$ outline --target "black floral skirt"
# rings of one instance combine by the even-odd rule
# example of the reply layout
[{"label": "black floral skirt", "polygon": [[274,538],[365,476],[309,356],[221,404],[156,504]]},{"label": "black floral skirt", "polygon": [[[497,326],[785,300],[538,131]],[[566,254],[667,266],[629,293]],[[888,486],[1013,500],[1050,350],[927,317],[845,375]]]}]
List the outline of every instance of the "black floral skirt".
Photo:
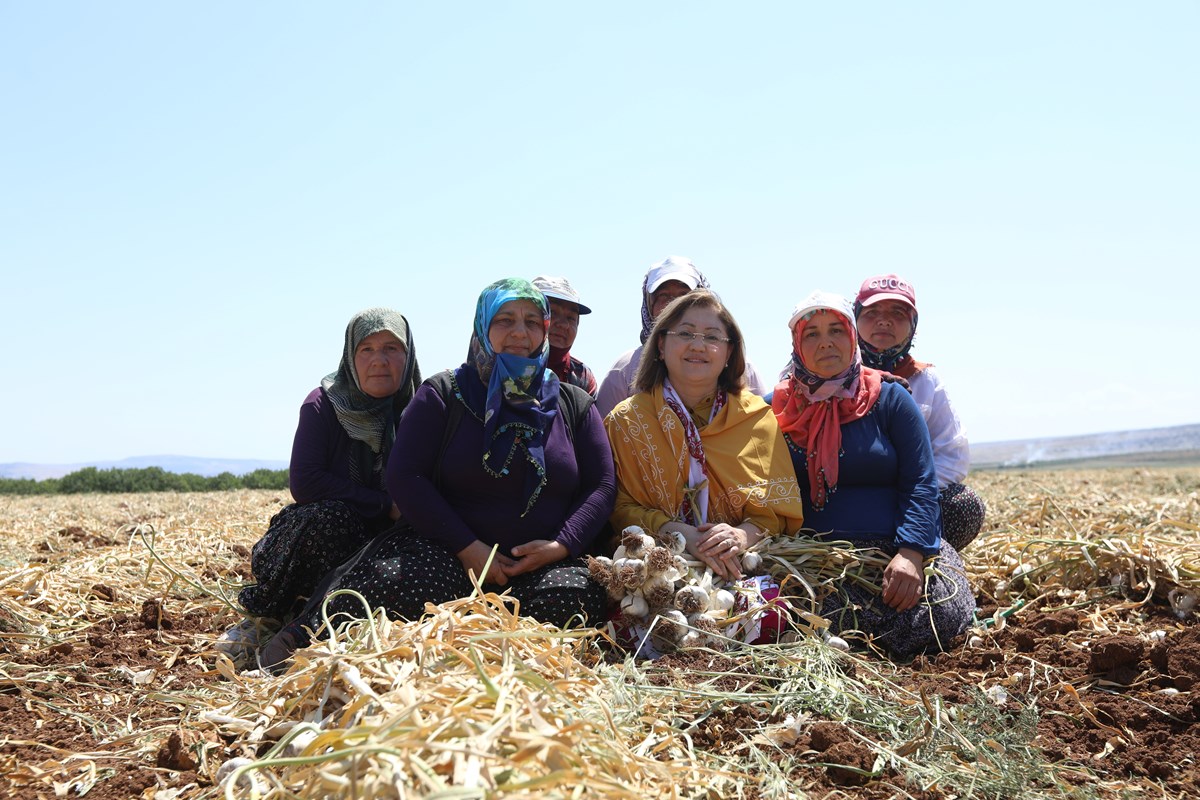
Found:
[{"label": "black floral skirt", "polygon": [[[384,608],[392,618],[417,619],[424,613],[427,603],[439,604],[471,595],[474,586],[459,559],[444,546],[420,536],[407,526],[399,524],[366,545],[355,556],[326,576],[310,601],[292,625],[293,630],[303,626],[315,631],[320,627],[325,613],[336,626],[335,617],[363,618],[367,612],[363,600],[371,609]],[[590,580],[585,558],[569,558],[515,577],[506,586],[484,585],[485,590],[508,593],[520,601],[520,614],[564,628],[598,624],[604,618],[606,591]],[[352,590],[362,597],[340,593],[331,598],[322,610],[325,597],[338,590]]]},{"label": "black floral skirt", "polygon": [[249,616],[281,618],[292,611],[298,600],[309,597],[320,580],[361,548],[386,526],[379,521],[366,519],[340,500],[287,505],[272,518],[266,534],[252,548],[251,570],[256,583],[243,587],[237,599]]}]

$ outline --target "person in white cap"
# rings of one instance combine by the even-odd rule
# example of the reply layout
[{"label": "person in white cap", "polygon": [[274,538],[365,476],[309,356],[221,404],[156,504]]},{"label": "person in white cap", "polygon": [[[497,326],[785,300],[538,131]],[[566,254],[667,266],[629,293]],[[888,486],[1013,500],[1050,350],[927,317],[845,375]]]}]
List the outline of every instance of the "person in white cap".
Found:
[{"label": "person in white cap", "polygon": [[566,278],[553,276],[538,276],[533,279],[532,284],[541,291],[548,301],[552,316],[548,335],[550,347],[546,366],[558,376],[560,380],[583,389],[596,398],[598,385],[593,372],[580,360],[570,355],[570,351],[576,339],[581,315],[591,313],[591,309],[580,302],[579,296]]},{"label": "person in white cap", "polygon": [[[600,385],[596,404],[601,415],[606,416],[623,400],[633,395],[632,386],[645,344],[656,319],[672,301],[699,288],[709,288],[709,282],[688,257],[674,255],[650,266],[643,281],[641,314],[642,326],[640,337],[643,344],[621,355],[612,366]],[[750,391],[763,397],[771,388],[760,377],[751,363],[747,359],[743,376]]]}]

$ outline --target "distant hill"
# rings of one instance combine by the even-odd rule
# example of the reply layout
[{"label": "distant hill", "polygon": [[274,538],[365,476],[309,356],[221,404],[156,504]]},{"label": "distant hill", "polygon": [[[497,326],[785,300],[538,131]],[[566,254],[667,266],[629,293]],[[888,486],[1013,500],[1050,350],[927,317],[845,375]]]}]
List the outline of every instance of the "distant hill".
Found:
[{"label": "distant hill", "polygon": [[1200,424],[1162,428],[1051,438],[975,444],[971,446],[972,469],[988,469],[1055,465],[1088,466],[1146,466],[1178,464],[1200,464]]},{"label": "distant hill", "polygon": [[[1162,428],[1040,439],[1032,439],[971,444],[972,469],[992,469],[1053,466],[1144,466],[1179,464],[1200,464],[1200,424]],[[133,457],[115,461],[98,461],[69,464],[46,464],[18,463],[0,464],[0,478],[30,478],[38,480],[60,477],[87,467],[103,469],[159,467],[169,472],[215,476],[225,471],[240,476],[258,469],[280,470],[289,467],[286,461],[198,458],[185,456],[158,455]]]},{"label": "distant hill", "polygon": [[87,467],[129,469],[159,467],[165,471],[179,474],[188,473],[206,476],[213,476],[226,472],[236,475],[243,475],[259,469],[279,470],[288,468],[288,461],[201,458],[170,455],[132,457],[113,461],[94,461],[71,464],[46,464],[18,463],[0,464],[0,478],[31,478],[37,480],[60,477]]}]

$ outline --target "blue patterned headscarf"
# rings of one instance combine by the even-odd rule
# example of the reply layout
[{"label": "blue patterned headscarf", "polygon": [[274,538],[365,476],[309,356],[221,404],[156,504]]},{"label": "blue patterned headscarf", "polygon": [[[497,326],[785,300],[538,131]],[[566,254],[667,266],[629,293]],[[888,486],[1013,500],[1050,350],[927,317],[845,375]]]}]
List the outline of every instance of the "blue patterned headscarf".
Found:
[{"label": "blue patterned headscarf", "polygon": [[[532,467],[526,482],[526,514],[536,500],[546,482],[545,439],[557,410],[560,381],[546,366],[549,349],[548,337],[545,333],[549,326],[550,312],[544,294],[525,279],[509,278],[495,282],[484,289],[478,300],[466,367],[472,368],[478,376],[478,381],[461,381],[459,388],[465,403],[483,422],[486,451],[483,456],[483,467],[494,477],[507,476],[512,458],[521,450]],[[493,351],[488,334],[493,318],[504,305],[515,300],[530,300],[543,314],[544,335],[540,347],[527,357]]]}]

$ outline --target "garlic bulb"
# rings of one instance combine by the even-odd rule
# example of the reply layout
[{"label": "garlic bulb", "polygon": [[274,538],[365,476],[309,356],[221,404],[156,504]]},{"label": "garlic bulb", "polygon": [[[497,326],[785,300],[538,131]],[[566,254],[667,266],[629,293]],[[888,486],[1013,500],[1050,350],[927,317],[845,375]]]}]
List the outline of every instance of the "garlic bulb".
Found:
[{"label": "garlic bulb", "polygon": [[688,616],[688,623],[695,631],[701,634],[701,644],[707,647],[720,650],[725,649],[726,643],[721,634],[721,629],[714,619],[705,613],[698,613]]},{"label": "garlic bulb", "polygon": [[602,557],[589,557],[587,561],[590,578],[599,585],[607,589],[611,587],[615,580],[615,575],[613,569],[613,562],[610,558]]},{"label": "garlic bulb", "polygon": [[710,595],[710,608],[713,612],[728,613],[734,606],[736,599],[733,593],[726,589],[719,589]]},{"label": "garlic bulb", "polygon": [[824,642],[830,648],[844,652],[849,652],[850,648],[848,642],[840,637],[833,635],[829,635]]},{"label": "garlic bulb", "polygon": [[[214,777],[214,782],[223,789],[227,783],[233,780],[234,773],[240,768],[252,763],[252,759],[244,757],[234,757],[223,763]],[[249,770],[240,774],[236,780],[235,788],[257,793],[264,790],[263,782],[253,770]]]},{"label": "garlic bulb", "polygon": [[660,575],[664,580],[672,582],[686,578],[688,573],[686,565],[681,570],[677,561],[673,560],[671,566]]},{"label": "garlic bulb", "polygon": [[1192,613],[1197,601],[1196,595],[1183,591],[1179,588],[1174,588],[1168,594],[1168,600],[1176,617],[1181,620],[1186,619]]},{"label": "garlic bulb", "polygon": [[674,599],[675,607],[686,614],[702,613],[709,608],[709,595],[701,586],[687,585],[677,591]]},{"label": "garlic bulb", "polygon": [[652,576],[665,574],[673,565],[673,555],[667,548],[660,546],[654,546],[647,550],[644,557],[646,564],[648,574]]},{"label": "garlic bulb", "polygon": [[650,606],[658,608],[671,605],[674,601],[675,594],[674,581],[666,580],[660,575],[651,577],[642,585],[641,592]]},{"label": "garlic bulb", "polygon": [[644,532],[640,526],[632,525],[622,530],[621,543],[625,549],[626,557],[643,558],[646,552],[656,544],[655,540]]},{"label": "garlic bulb", "polygon": [[621,611],[628,617],[642,618],[648,613],[649,608],[646,600],[642,593],[635,591],[625,596],[621,601]]},{"label": "garlic bulb", "polygon": [[688,631],[686,616],[680,611],[676,609],[670,609],[662,612],[658,615],[654,628],[655,635],[665,642],[669,648],[677,647]]},{"label": "garlic bulb", "polygon": [[677,530],[671,530],[660,534],[660,538],[673,555],[682,555],[686,549],[686,538],[683,533]]},{"label": "garlic bulb", "polygon": [[742,568],[748,573],[754,573],[758,572],[762,564],[762,556],[757,552],[751,551],[747,551],[742,554],[741,559]]},{"label": "garlic bulb", "polygon": [[617,581],[623,586],[631,590],[639,588],[645,581],[647,576],[645,562],[636,558],[625,558],[614,562]]}]

